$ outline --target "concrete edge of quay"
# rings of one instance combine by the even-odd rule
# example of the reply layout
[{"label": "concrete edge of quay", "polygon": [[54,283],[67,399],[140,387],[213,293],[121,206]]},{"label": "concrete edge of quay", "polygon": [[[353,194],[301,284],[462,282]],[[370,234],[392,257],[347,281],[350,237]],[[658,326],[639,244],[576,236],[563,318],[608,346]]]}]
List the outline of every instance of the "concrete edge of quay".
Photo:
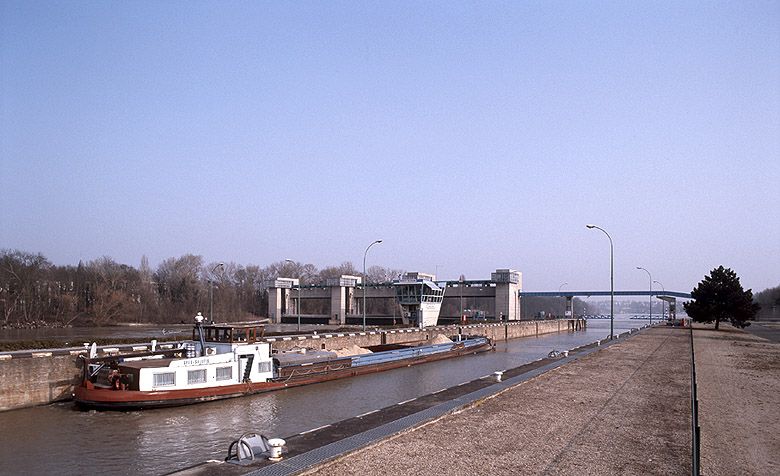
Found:
[{"label": "concrete edge of quay", "polygon": [[536,377],[620,342],[649,328],[648,325],[619,334],[612,340],[606,338],[568,350],[568,356],[547,357],[504,371],[501,380],[497,381],[495,375],[488,375],[405,402],[398,403],[373,412],[285,438],[287,451],[283,460],[275,463],[265,460],[256,460],[246,465],[232,464],[217,460],[206,461],[167,474],[181,476],[239,475],[244,476],[288,476],[300,474],[354,452],[366,449],[385,441],[435,422],[446,416],[476,406]]}]

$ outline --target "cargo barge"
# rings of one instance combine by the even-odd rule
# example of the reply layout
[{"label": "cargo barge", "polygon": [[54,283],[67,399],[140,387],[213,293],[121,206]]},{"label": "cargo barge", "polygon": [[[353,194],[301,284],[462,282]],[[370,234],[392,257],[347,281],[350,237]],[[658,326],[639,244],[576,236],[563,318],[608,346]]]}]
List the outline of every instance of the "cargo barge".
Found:
[{"label": "cargo barge", "polygon": [[73,394],[77,406],[88,409],[111,410],[134,410],[184,405],[242,396],[377,372],[491,350],[493,345],[487,337],[457,336],[452,340],[426,345],[408,345],[396,344],[354,348],[353,356],[331,351],[302,349],[298,352],[272,353],[269,343],[263,341],[263,324],[231,325],[208,325],[198,316],[191,341],[182,342],[176,349],[104,357],[82,356],[82,377]]}]

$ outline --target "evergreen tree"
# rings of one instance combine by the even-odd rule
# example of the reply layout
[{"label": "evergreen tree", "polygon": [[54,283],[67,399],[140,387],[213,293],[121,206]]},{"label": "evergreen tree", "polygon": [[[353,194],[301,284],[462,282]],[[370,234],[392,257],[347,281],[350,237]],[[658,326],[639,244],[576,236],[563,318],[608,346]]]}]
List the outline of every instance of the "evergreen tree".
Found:
[{"label": "evergreen tree", "polygon": [[712,270],[693,290],[691,294],[693,301],[684,304],[685,311],[694,321],[707,323],[715,321],[715,329],[719,330],[719,324],[721,320],[729,319],[734,326],[743,327],[750,325],[747,321],[753,319],[760,306],[754,303],[751,289],[744,291],[739,279],[734,271],[722,266]]}]

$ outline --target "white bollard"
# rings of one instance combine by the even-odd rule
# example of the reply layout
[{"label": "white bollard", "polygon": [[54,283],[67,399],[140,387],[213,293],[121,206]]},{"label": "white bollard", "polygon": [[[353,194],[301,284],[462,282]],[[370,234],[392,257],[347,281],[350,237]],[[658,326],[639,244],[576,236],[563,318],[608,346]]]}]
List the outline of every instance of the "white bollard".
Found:
[{"label": "white bollard", "polygon": [[278,461],[282,459],[282,449],[286,442],[280,438],[273,438],[268,440],[268,443],[270,447],[270,454],[268,459],[272,461]]},{"label": "white bollard", "polygon": [[493,374],[496,380],[496,382],[501,382],[502,380],[503,372],[501,371],[495,371]]}]

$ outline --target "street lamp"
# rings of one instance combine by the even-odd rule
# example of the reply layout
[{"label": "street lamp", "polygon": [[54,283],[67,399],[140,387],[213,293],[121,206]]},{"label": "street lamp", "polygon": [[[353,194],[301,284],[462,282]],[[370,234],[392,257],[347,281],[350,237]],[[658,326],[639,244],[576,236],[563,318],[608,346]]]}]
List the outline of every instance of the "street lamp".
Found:
[{"label": "street lamp", "polygon": [[[662,320],[665,318],[666,310],[666,299],[662,300]],[[658,284],[662,287],[662,291],[665,295],[665,288],[662,283],[656,280],[652,281]]]},{"label": "street lamp", "polygon": [[652,325],[652,284],[653,282],[651,274],[648,270],[642,267],[636,267],[636,269],[640,270],[644,270],[648,275],[650,282],[650,294],[649,299],[650,307],[649,318],[651,327]]},{"label": "street lamp", "polygon": [[222,267],[224,271],[224,263],[220,262],[212,268],[211,272],[212,276],[210,276],[209,283],[209,320],[214,324],[213,305],[213,276],[215,273],[217,268]]},{"label": "street lamp", "polygon": [[464,318],[463,309],[463,287],[465,283],[465,275],[461,274],[459,278],[459,282],[460,302],[460,311],[459,322],[463,323]]},{"label": "street lamp", "polygon": [[593,224],[589,224],[585,226],[589,229],[597,229],[603,232],[608,238],[610,242],[610,270],[611,292],[610,319],[610,339],[614,339],[614,259],[613,242],[611,236],[602,228]]},{"label": "street lamp", "polygon": [[[297,321],[297,331],[300,332],[301,328],[301,284],[299,276],[298,293],[298,303],[296,307]],[[294,264],[296,263],[290,259],[285,259],[285,261]]]},{"label": "street lamp", "polygon": [[[560,293],[563,286],[568,285],[568,282],[564,282],[559,286],[558,291]],[[561,297],[564,297],[564,319],[566,316],[566,300],[564,296]],[[573,315],[572,317],[574,317]]]},{"label": "street lamp", "polygon": [[376,240],[370,244],[366,249],[364,253],[363,266],[363,281],[364,279],[363,288],[363,304],[362,308],[363,314],[363,331],[367,330],[366,329],[366,286],[367,282],[366,275],[366,257],[369,250],[373,245],[377,244],[382,243],[382,240]]}]

